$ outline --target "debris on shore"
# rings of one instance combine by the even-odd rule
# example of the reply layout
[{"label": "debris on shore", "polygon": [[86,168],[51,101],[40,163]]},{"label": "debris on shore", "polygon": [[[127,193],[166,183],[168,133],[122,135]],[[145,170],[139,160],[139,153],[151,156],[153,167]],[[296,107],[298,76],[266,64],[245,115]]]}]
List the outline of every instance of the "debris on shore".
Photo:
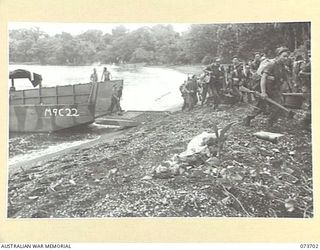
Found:
[{"label": "debris on shore", "polygon": [[[111,142],[96,143],[91,147],[77,149],[68,154],[62,154],[50,160],[37,163],[10,176],[8,191],[8,218],[62,218],[85,217],[266,217],[293,217],[306,218],[313,217],[313,199],[311,133],[300,128],[291,121],[282,118],[272,132],[284,134],[277,144],[251,136],[258,131],[266,131],[265,117],[256,118],[251,128],[242,126],[240,122],[246,107],[239,107],[225,107],[221,110],[215,111],[210,107],[197,108],[189,112],[165,112],[145,113],[136,118],[143,122],[139,126],[125,130]],[[217,146],[216,128],[223,129],[231,123],[221,149]],[[190,144],[198,135],[202,143],[194,143],[192,150]]]}]

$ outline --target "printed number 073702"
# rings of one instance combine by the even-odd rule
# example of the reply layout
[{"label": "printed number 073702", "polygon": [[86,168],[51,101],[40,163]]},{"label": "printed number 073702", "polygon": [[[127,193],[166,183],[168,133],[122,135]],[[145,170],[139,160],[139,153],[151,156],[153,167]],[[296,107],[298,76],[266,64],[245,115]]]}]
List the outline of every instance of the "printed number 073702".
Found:
[{"label": "printed number 073702", "polygon": [[300,248],[303,249],[318,249],[319,247],[319,245],[317,244],[300,244]]}]

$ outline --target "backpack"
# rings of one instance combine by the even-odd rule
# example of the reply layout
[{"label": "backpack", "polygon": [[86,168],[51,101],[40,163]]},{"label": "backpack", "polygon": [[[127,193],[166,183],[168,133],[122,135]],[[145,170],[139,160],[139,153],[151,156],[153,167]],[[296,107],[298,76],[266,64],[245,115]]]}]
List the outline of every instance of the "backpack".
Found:
[{"label": "backpack", "polygon": [[303,61],[301,60],[299,61],[295,61],[293,64],[293,73],[297,75],[298,75],[302,67],[301,67],[303,63]]},{"label": "backpack", "polygon": [[273,59],[269,59],[267,58],[261,62],[256,72],[254,73],[252,79],[253,77],[253,81],[260,81],[260,80],[262,76],[262,74],[267,64],[268,64],[273,61]]}]

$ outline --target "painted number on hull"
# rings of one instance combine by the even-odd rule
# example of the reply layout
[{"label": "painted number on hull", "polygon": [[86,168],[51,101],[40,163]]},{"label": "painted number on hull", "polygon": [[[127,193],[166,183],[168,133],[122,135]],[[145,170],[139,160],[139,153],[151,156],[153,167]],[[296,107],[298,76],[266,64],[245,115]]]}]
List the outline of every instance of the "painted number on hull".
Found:
[{"label": "painted number on hull", "polygon": [[53,108],[54,109],[48,108],[46,108],[45,111],[45,117],[50,116],[68,116],[70,117],[75,116],[79,116],[78,110],[75,108],[63,108],[59,109]]}]

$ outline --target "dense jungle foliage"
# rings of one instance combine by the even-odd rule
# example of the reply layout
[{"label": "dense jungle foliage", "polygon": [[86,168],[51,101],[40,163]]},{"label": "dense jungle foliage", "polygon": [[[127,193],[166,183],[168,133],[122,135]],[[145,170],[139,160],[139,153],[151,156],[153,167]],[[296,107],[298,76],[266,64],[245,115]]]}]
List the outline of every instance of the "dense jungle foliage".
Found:
[{"label": "dense jungle foliage", "polygon": [[229,61],[234,54],[245,60],[253,57],[252,53],[256,51],[264,52],[268,56],[272,57],[276,46],[287,46],[293,51],[303,45],[305,41],[310,40],[310,23],[304,22],[297,23],[277,23],[223,24],[192,24],[187,31],[180,33],[175,31],[172,25],[155,25],[151,27],[146,26],[131,31],[120,25],[114,28],[111,33],[104,33],[100,30],[89,30],[76,36],[65,32],[51,36],[38,28],[9,30],[10,44],[10,63],[32,63],[58,65],[86,65],[94,63],[136,63],[159,64],[182,64],[207,63],[210,58],[218,56],[225,62]]}]

